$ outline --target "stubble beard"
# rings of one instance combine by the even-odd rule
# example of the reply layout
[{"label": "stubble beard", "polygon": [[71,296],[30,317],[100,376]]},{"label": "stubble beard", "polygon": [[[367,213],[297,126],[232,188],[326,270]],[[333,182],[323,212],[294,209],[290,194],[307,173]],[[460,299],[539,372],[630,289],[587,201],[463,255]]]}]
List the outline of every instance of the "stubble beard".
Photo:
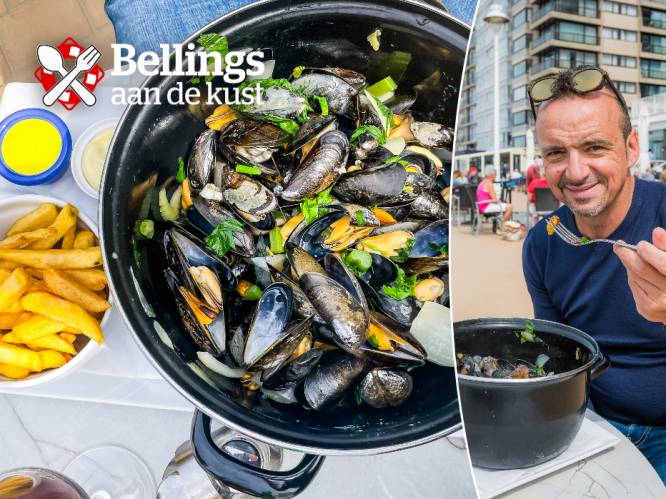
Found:
[{"label": "stubble beard", "polygon": [[[561,180],[558,184],[559,189],[564,195],[564,202],[576,216],[587,218],[592,218],[601,215],[611,204],[615,200],[610,198],[607,179],[592,172],[589,177],[580,182],[572,182],[565,179]],[[592,206],[586,206],[588,200],[584,199],[571,199],[566,194],[566,186],[578,186],[590,183],[590,181],[595,182],[604,187],[604,192],[601,198]],[[620,186],[619,193],[622,189],[622,186]]]}]

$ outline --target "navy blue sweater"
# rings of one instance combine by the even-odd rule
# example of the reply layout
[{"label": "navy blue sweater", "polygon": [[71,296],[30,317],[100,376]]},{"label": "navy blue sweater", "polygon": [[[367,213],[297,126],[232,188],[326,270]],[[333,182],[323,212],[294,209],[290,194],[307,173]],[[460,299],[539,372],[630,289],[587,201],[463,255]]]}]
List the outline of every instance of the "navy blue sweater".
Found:
[{"label": "navy blue sweater", "polygon": [[[543,219],[529,233],[523,248],[523,269],[537,318],[568,324],[592,335],[611,361],[611,368],[592,383],[591,398],[595,410],[603,416],[627,424],[632,423],[655,426],[666,426],[666,330],[663,324],[651,322],[639,315],[627,281],[627,272],[608,244],[596,244],[579,247],[570,246],[556,236],[547,236],[546,223]],[[666,227],[666,184],[637,180],[630,211],[619,227],[609,238],[634,243],[644,240],[651,241],[652,230],[656,227]],[[562,206],[555,213],[566,227],[579,235],[573,214],[568,207]]]}]

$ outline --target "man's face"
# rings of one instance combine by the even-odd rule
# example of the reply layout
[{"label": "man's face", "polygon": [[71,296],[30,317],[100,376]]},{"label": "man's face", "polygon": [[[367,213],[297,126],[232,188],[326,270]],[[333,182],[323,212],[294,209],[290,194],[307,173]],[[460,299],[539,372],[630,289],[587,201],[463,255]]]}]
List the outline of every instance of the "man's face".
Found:
[{"label": "man's face", "polygon": [[566,97],[544,103],[539,110],[536,123],[536,133],[542,152],[546,178],[551,189],[558,200],[566,204],[577,216],[594,217],[604,212],[622,190],[630,168],[638,159],[639,151],[636,130],[632,131],[629,137],[625,142],[620,127],[622,112],[617,100],[608,89],[578,96]]}]

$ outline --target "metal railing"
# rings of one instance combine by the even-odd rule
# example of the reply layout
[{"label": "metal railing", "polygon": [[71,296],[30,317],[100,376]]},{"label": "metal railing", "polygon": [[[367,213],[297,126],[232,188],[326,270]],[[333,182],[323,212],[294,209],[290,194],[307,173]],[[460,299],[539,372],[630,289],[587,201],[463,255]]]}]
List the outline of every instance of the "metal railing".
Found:
[{"label": "metal railing", "polygon": [[536,47],[541,44],[554,39],[571,42],[592,45],[598,45],[598,37],[596,33],[592,34],[588,34],[557,30],[552,30],[538,36],[533,40],[532,47]]},{"label": "metal railing", "polygon": [[599,10],[596,5],[586,5],[581,2],[562,2],[554,1],[547,3],[540,9],[533,14],[532,21],[533,22],[553,11],[559,12],[591,18],[599,18]]}]

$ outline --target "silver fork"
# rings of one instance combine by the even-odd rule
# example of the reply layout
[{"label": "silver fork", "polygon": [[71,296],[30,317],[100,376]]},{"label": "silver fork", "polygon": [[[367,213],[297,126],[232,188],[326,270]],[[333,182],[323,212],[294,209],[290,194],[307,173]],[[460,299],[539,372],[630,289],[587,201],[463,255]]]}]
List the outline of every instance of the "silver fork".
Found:
[{"label": "silver fork", "polygon": [[575,246],[583,246],[595,243],[606,243],[626,248],[633,250],[637,250],[637,246],[617,240],[601,239],[596,239],[590,240],[579,237],[574,234],[559,221],[559,219],[553,224],[553,217],[548,219],[548,223],[553,229],[555,234],[568,244]]}]

